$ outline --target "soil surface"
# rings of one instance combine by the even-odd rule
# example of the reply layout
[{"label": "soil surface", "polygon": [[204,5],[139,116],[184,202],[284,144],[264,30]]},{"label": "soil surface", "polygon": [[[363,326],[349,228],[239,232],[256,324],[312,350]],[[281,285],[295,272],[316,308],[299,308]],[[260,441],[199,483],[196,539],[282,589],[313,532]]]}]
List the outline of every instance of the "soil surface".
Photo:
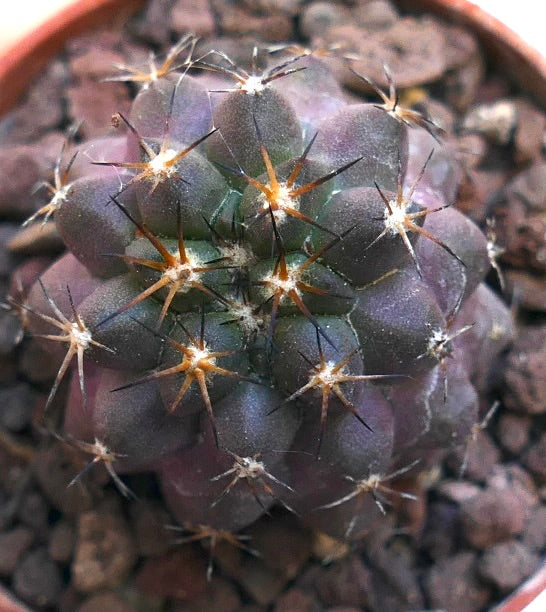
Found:
[{"label": "soil surface", "polygon": [[[88,612],[174,611],[294,611],[420,610],[475,611],[487,609],[510,593],[537,569],[545,555],[546,533],[546,162],[544,155],[546,114],[511,86],[487,60],[472,33],[429,17],[403,15],[387,0],[339,2],[196,0],[154,0],[122,31],[106,30],[71,41],[36,81],[19,107],[0,120],[0,298],[4,305],[0,312],[0,607],[3,587],[31,609]],[[350,546],[302,529],[293,515],[277,510],[245,531],[261,558],[221,543],[213,552],[213,577],[207,582],[208,551],[205,545],[177,543],[176,533],[165,528],[174,522],[162,503],[155,480],[148,474],[123,476],[139,501],[122,499],[101,467],[86,474],[77,485],[66,488],[87,461],[79,451],[43,433],[39,418],[55,374],[47,356],[23,335],[25,312],[7,301],[10,295],[19,304],[35,279],[64,248],[52,224],[21,227],[21,222],[47,201],[46,192],[34,189],[39,181],[48,180],[70,124],[84,120],[78,133],[80,142],[104,133],[114,113],[125,111],[136,91],[132,84],[102,81],[113,74],[112,64],[140,65],[151,51],[162,54],[187,31],[209,38],[222,38],[235,53],[249,53],[256,38],[268,46],[290,39],[328,54],[347,87],[356,95],[373,97],[331,50],[334,43],[344,40],[343,54],[365,58],[353,66],[380,84],[384,81],[383,63],[389,64],[403,100],[429,115],[457,145],[464,178],[456,204],[488,232],[497,263],[488,280],[512,308],[519,336],[496,368],[481,398],[483,420],[466,446],[448,454],[426,480],[398,482],[400,490],[418,495],[418,501],[398,501],[385,517],[382,528]],[[63,385],[54,402],[60,411],[68,388]]]}]

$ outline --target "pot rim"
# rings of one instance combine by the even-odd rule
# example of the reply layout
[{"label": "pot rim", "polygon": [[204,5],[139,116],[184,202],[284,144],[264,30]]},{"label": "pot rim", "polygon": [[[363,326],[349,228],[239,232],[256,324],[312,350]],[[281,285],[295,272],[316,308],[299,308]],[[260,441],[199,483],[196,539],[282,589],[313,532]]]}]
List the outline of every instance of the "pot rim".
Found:
[{"label": "pot rim", "polygon": [[9,48],[0,58],[0,116],[10,110],[19,100],[28,87],[31,80],[39,74],[42,69],[56,53],[60,51],[67,40],[76,35],[99,27],[107,21],[111,23],[123,23],[142,5],[144,0],[77,0],[49,18]]},{"label": "pot rim", "polygon": [[[106,21],[122,23],[142,5],[145,0],[78,0],[54,15],[7,50],[0,59],[0,116],[12,108],[27,88],[29,83],[70,37],[97,27]],[[546,108],[546,58],[506,25],[468,0],[395,0],[397,4],[410,12],[426,10],[453,22],[465,25],[473,30],[498,64],[502,64],[511,78],[542,106]]]}]

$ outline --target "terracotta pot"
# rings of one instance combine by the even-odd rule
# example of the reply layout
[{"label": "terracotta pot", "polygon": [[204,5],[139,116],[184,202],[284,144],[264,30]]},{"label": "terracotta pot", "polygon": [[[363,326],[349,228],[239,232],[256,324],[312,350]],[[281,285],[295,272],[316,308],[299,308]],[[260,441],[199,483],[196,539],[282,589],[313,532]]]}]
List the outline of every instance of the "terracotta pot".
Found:
[{"label": "terracotta pot", "polygon": [[[107,23],[111,25],[121,24],[142,5],[144,0],[79,0],[49,19],[7,52],[0,60],[0,115],[10,109],[18,100],[33,79],[43,67],[62,47],[69,38]],[[426,11],[467,27],[476,34],[493,62],[502,65],[505,75],[530,95],[542,106],[546,106],[546,59],[507,26],[467,0],[396,0],[401,7],[413,11]],[[534,576],[529,579],[510,597],[495,608],[495,612],[519,612],[539,595],[546,587],[546,567],[542,567]],[[27,611],[26,607],[11,599],[5,591],[0,590],[0,610]]]},{"label": "terracotta pot", "polygon": [[70,38],[80,33],[91,30],[107,23],[111,25],[122,24],[142,5],[144,0],[78,0],[49,19],[25,37],[0,57],[0,115],[6,112],[15,104],[34,78],[54,55],[61,50],[65,42]]}]

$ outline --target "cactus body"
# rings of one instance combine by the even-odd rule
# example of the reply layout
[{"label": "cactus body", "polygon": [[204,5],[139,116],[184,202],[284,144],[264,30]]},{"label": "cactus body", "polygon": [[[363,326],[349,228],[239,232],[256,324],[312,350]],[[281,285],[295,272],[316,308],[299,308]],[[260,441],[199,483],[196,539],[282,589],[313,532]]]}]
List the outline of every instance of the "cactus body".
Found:
[{"label": "cactus body", "polygon": [[[77,163],[77,175],[54,218],[70,253],[45,273],[30,295],[34,332],[51,335],[62,316],[74,357],[74,380],[65,415],[65,435],[101,440],[119,459],[119,470],[148,469],[158,473],[168,504],[181,523],[227,530],[240,530],[277,503],[297,511],[307,523],[336,535],[356,534],[374,521],[373,494],[395,468],[435,449],[463,443],[477,419],[477,394],[494,360],[512,333],[506,310],[482,283],[489,267],[485,239],[478,227],[450,206],[456,194],[458,170],[447,146],[438,145],[420,126],[409,126],[373,103],[346,102],[342,88],[319,57],[309,56],[293,61],[283,77],[267,80],[281,60],[272,58],[265,72],[238,79],[225,93],[208,93],[197,62],[191,72],[169,74],[138,94],[128,117],[126,143],[101,139],[93,150],[101,165]],[[61,363],[64,355],[49,337],[41,341]]]}]

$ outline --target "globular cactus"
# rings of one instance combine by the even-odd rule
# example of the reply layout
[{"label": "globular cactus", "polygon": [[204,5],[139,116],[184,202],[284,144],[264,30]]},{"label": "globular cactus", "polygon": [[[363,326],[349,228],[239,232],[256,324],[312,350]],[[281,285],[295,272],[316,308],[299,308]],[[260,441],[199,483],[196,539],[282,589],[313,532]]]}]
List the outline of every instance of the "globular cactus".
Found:
[{"label": "globular cactus", "polygon": [[[59,161],[49,203],[34,216],[52,216],[68,250],[35,284],[25,304],[31,331],[61,365],[46,406],[47,411],[66,372],[73,370],[62,435],[105,464],[123,493],[129,493],[117,475],[126,471],[156,471],[167,503],[179,522],[198,535],[237,532],[277,504],[298,513],[305,524],[337,536],[352,536],[369,527],[393,492],[389,485],[397,476],[425,465],[434,450],[464,444],[479,418],[477,390],[486,389],[488,372],[512,333],[506,307],[482,281],[490,267],[487,239],[477,226],[453,207],[460,171],[452,150],[439,129],[422,115],[399,105],[392,81],[389,96],[372,83],[372,102],[349,99],[324,62],[312,53],[278,56],[254,53],[245,69],[216,49],[194,58],[195,39],[188,35],[155,73],[129,71],[118,78],[143,84],[128,116],[116,115],[114,124],[127,132],[86,144],[95,161],[91,164],[82,155]],[[174,56],[189,48],[189,57],[179,66]]]}]

